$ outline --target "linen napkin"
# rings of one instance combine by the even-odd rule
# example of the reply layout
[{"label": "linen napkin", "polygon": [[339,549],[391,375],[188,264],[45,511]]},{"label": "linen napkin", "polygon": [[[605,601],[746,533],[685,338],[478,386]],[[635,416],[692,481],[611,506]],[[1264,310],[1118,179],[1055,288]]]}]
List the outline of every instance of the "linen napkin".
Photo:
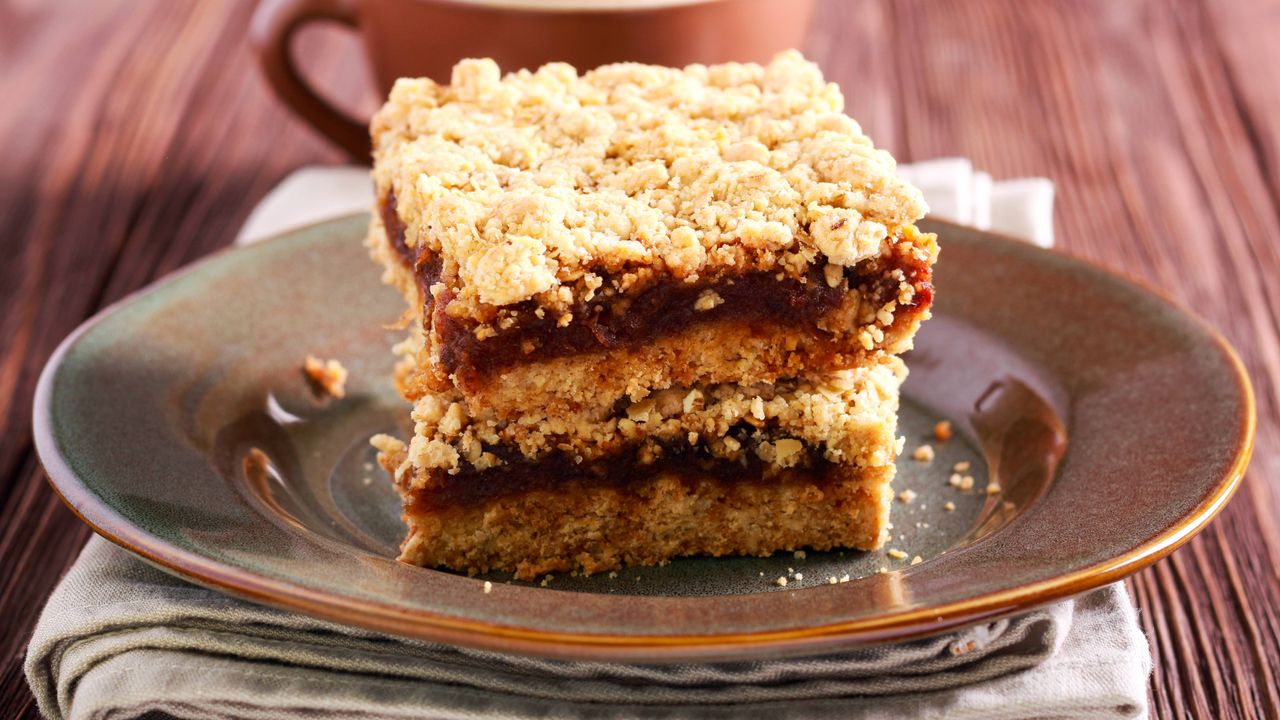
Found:
[{"label": "linen napkin", "polygon": [[[1151,657],[1122,583],[1012,618],[924,639],[816,657],[743,662],[647,665],[542,660],[396,638],[237,600],[168,575],[95,536],[51,596],[29,645],[25,671],[43,713],[49,718],[125,718],[156,711],[183,718],[421,717],[442,718],[722,718],[757,712],[780,718],[1125,718],[1144,716]],[[1038,179],[995,184],[962,160],[945,160],[906,169],[938,213],[1022,235],[1040,244],[1052,243],[1052,184]],[[249,242],[297,226],[367,208],[371,199],[366,168],[299,170],[268,195],[251,216],[237,242]]]}]

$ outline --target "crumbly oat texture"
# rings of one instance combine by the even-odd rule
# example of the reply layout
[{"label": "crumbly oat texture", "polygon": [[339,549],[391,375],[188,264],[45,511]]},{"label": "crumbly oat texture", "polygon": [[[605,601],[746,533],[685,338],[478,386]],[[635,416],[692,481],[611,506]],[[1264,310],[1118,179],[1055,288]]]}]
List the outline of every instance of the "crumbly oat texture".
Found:
[{"label": "crumbly oat texture", "polygon": [[414,408],[415,434],[407,452],[416,471],[488,468],[505,462],[494,451],[499,450],[513,460],[536,461],[553,452],[569,452],[588,462],[638,446],[676,443],[700,446],[708,456],[737,463],[745,452],[784,468],[798,461],[801,449],[816,448],[827,462],[870,468],[894,463],[899,386],[907,371],[899,358],[886,356],[878,363],[816,377],[778,382],[666,388],[629,403],[619,414],[596,418],[592,413],[551,414],[532,404],[518,420],[502,420],[492,413],[472,415],[457,392],[430,393],[418,400]]},{"label": "crumbly oat texture", "polygon": [[[890,357],[882,363],[828,377],[766,385],[692,388],[658,394],[632,404],[617,416],[594,422],[584,418],[540,417],[534,408],[521,422],[488,422],[468,416],[460,402],[429,395],[415,407],[416,432],[409,445],[384,434],[372,440],[404,501],[404,520],[410,531],[401,547],[404,562],[472,571],[508,570],[525,579],[547,571],[592,573],[692,554],[763,554],[801,548],[878,548],[886,532],[898,444],[895,431],[899,384],[905,371],[900,361]],[[491,483],[500,490],[465,502],[421,503],[450,494],[449,486],[479,489]],[[532,468],[532,486],[506,485],[502,470],[522,475],[521,464]],[[662,464],[663,452],[683,452],[684,461]],[[607,478],[621,457],[627,479]],[[542,461],[569,454],[573,465]],[[591,464],[605,468],[603,478]]]},{"label": "crumbly oat texture", "polygon": [[[870,468],[835,466],[821,484],[786,470],[768,482],[722,482],[659,472],[634,488],[581,487],[555,492],[539,490],[500,497],[482,505],[429,511],[407,504],[404,519],[410,530],[401,546],[400,560],[417,565],[465,570],[473,574],[499,570],[513,572],[518,579],[530,580],[547,572],[599,573],[634,565],[652,565],[685,555],[768,555],[779,550],[848,548],[877,549],[886,537],[894,466]],[[404,446],[385,442],[380,461],[389,470],[403,466]]]},{"label": "crumbly oat texture", "polygon": [[547,572],[600,572],[692,554],[767,554],[781,550],[878,547],[885,540],[895,459],[902,448],[895,431],[903,352],[929,311],[937,240],[913,225],[927,211],[918,191],[897,177],[893,158],[875,147],[843,110],[841,92],[797,53],[789,51],[765,66],[732,64],[675,69],[619,63],[581,74],[561,63],[502,76],[492,60],[462,61],[446,87],[424,79],[399,81],[372,124],[377,204],[366,245],[410,306],[395,381],[413,407],[414,435],[406,442],[382,434],[372,440],[403,501],[408,535],[400,548],[405,562],[475,572],[508,570],[525,579]]},{"label": "crumbly oat texture", "polygon": [[425,79],[400,79],[372,123],[378,197],[395,196],[407,246],[437,255],[456,295],[448,305],[451,315],[488,322],[496,309],[529,301],[558,313],[595,294],[606,280],[621,292],[663,276],[694,283],[700,278],[755,269],[802,278],[811,266],[850,267],[881,252],[881,244],[918,220],[927,209],[918,190],[896,176],[894,158],[873,146],[854,120],[843,114],[842,93],[797,52],[787,52],[767,64],[690,65],[682,70],[628,63],[605,66],[581,75],[565,63],[503,75],[491,59],[459,62],[447,87]]}]

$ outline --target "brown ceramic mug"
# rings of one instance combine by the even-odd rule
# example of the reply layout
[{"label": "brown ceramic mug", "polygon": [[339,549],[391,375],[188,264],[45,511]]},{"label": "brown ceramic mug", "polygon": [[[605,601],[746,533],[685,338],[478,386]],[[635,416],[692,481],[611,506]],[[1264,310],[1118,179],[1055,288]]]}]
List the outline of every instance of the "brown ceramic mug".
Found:
[{"label": "brown ceramic mug", "polygon": [[384,96],[398,77],[427,77],[447,83],[453,64],[466,57],[492,57],[505,72],[563,60],[582,70],[611,62],[632,61],[678,67],[690,64],[735,61],[767,61],[774,53],[802,44],[813,0],[263,0],[254,16],[250,35],[264,73],[280,98],[302,117],[355,157],[367,158],[371,149],[366,125],[333,107],[311,88],[298,71],[290,52],[291,39],[300,28],[313,21],[336,21],[358,31],[377,82]]}]

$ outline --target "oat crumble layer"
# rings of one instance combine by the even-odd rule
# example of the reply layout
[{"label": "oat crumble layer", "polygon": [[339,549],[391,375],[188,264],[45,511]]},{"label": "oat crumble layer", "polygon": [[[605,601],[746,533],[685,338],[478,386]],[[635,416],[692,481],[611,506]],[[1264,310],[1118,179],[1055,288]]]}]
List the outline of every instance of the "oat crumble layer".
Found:
[{"label": "oat crumble layer", "polygon": [[[820,473],[791,467],[726,483],[722,476],[690,466],[662,467],[627,484],[588,485],[575,480],[554,489],[544,487],[487,498],[481,502],[442,508],[419,502],[422,491],[397,484],[405,502],[404,519],[409,530],[401,546],[400,560],[414,565],[460,569],[473,574],[495,571],[511,571],[517,579],[530,580],[548,572],[594,574],[629,566],[662,564],[673,558],[690,555],[765,555],[804,548],[824,550],[840,547],[874,550],[882,545],[887,535],[893,465],[867,468],[827,464]],[[404,464],[404,447],[382,455],[379,461],[391,471]]]},{"label": "oat crumble layer", "polygon": [[899,358],[885,357],[875,364],[813,378],[787,379],[776,383],[732,384],[668,388],[627,403],[615,413],[603,417],[592,413],[550,414],[533,405],[518,419],[506,420],[491,412],[472,414],[461,395],[453,391],[425,394],[413,407],[414,432],[407,455],[415,471],[480,471],[510,462],[535,462],[553,453],[566,453],[579,462],[593,461],[630,451],[641,460],[659,458],[674,445],[697,447],[704,456],[738,463],[746,455],[783,467],[800,466],[811,452],[832,463],[872,467],[892,464],[895,456],[895,428],[899,386],[907,371]]},{"label": "oat crumble layer", "polygon": [[895,458],[902,448],[895,432],[898,389],[904,370],[897,357],[820,380],[795,380],[771,385],[692,388],[654,394],[601,421],[531,415],[522,422],[488,422],[467,416],[462,403],[431,395],[415,406],[416,433],[408,444],[384,434],[372,440],[404,503],[403,517],[409,529],[400,558],[409,563],[479,572],[507,570],[527,579],[544,572],[601,572],[627,565],[654,564],[688,554],[768,554],[777,550],[879,547],[887,527]]},{"label": "oat crumble layer", "polygon": [[796,279],[813,269],[852,267],[879,254],[885,241],[913,225],[927,210],[919,191],[897,176],[892,156],[874,147],[855,121],[843,114],[842,93],[798,53],[788,51],[767,65],[731,64],[674,69],[626,63],[606,66],[581,74],[563,63],[503,75],[490,59],[459,62],[447,87],[425,79],[401,79],[372,123],[378,198],[394,196],[407,247],[439,258],[440,285],[451,293],[447,313],[482,324],[502,323],[504,311],[523,304],[558,316],[604,292],[623,294],[657,281],[691,282],[760,269]]}]

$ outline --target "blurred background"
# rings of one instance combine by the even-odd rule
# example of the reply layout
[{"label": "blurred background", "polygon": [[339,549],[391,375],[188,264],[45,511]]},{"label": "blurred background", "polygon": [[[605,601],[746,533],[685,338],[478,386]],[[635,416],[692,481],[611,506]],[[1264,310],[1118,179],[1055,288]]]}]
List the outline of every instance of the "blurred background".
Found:
[{"label": "blurred background", "polygon": [[[1221,329],[1240,351],[1259,391],[1259,444],[1247,483],[1219,521],[1184,549],[1130,581],[1155,658],[1152,707],[1156,717],[1248,717],[1280,711],[1276,688],[1280,665],[1280,436],[1280,211],[1280,1],[1268,0],[816,0],[801,45],[845,94],[848,111],[874,140],[904,162],[962,155],[997,177],[1046,176],[1057,184],[1056,233],[1061,248],[1155,285]],[[291,171],[304,166],[348,163],[349,156],[286,108],[260,73],[249,34],[256,3],[248,0],[0,0],[0,550],[0,623],[0,717],[34,713],[20,670],[22,648],[42,601],[89,534],[47,489],[30,441],[31,396],[37,374],[57,343],[85,318],[152,280],[230,243],[256,201]],[[361,42],[348,30],[332,23],[303,27],[292,50],[307,79],[347,112],[364,119],[379,102]]]}]

